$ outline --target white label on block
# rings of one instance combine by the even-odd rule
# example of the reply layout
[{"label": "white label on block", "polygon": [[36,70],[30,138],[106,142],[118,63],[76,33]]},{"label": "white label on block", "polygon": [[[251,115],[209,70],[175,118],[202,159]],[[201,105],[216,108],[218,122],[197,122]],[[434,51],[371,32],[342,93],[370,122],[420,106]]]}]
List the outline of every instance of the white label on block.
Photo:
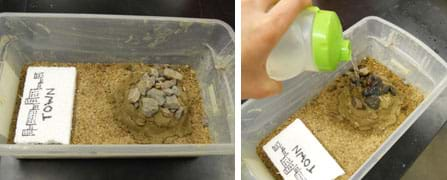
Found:
[{"label": "white label on block", "polygon": [[285,129],[263,146],[263,149],[285,180],[326,180],[333,179],[344,174],[343,170],[320,143],[310,130],[304,125],[300,119],[296,119],[295,121],[285,128]]},{"label": "white label on block", "polygon": [[18,144],[69,144],[70,142],[74,100],[76,84],[76,69],[73,67],[29,67],[27,71],[23,93],[17,121],[16,132],[14,142]]}]

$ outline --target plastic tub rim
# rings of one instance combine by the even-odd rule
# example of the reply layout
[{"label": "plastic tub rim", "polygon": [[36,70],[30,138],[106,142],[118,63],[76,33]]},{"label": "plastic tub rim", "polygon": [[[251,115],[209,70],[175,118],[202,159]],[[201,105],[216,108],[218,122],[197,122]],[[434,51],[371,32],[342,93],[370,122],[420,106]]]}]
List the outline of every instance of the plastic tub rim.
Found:
[{"label": "plastic tub rim", "polygon": [[72,13],[37,13],[33,12],[29,13],[2,12],[0,14],[0,18],[5,17],[31,17],[54,18],[74,18],[83,19],[88,18],[111,19],[120,19],[127,20],[125,19],[134,20],[145,20],[168,21],[176,21],[191,22],[195,22],[199,23],[201,22],[214,23],[222,26],[226,29],[234,43],[234,30],[227,23],[223,21],[218,19],[204,18],[197,18],[181,17],[159,16],[155,16],[133,15],[118,15],[96,14],[90,14],[82,13],[78,14]]}]

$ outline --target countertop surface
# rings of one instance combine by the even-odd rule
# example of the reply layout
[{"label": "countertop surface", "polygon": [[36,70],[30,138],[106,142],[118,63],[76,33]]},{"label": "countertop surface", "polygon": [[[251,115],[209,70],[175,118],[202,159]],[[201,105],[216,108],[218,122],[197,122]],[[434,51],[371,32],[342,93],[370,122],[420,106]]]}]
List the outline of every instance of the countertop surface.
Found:
[{"label": "countertop surface", "polygon": [[234,156],[211,156],[211,157],[158,159],[73,159],[67,160],[63,159],[57,160],[20,160],[10,157],[2,157],[0,160],[0,179],[5,180],[90,180],[115,179],[120,180],[129,179],[133,180],[162,179],[171,179],[169,180],[184,179],[225,180],[234,179]]}]

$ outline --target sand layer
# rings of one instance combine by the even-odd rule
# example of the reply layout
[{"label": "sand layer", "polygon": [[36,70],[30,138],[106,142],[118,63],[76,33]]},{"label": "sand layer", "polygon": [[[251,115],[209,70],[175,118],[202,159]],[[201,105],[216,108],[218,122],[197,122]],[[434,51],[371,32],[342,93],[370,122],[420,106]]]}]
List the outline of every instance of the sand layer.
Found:
[{"label": "sand layer", "polygon": [[[262,140],[257,147],[257,153],[271,173],[277,179],[282,179],[282,177],[262,149],[262,146],[280,132],[297,118],[301,119],[303,122],[317,138],[320,142],[344,170],[346,174],[336,179],[348,179],[372,154],[405,119],[417,106],[424,98],[422,92],[412,86],[407,84],[383,65],[371,58],[362,61],[361,64],[365,66],[375,74],[385,78],[393,85],[402,96],[402,104],[395,123],[390,125],[385,128],[376,128],[368,130],[360,130],[347,120],[339,117],[338,103],[339,103],[337,91],[333,91],[333,86],[342,81],[343,77],[337,77],[335,81],[331,83],[325,88],[314,98],[303,107],[299,109],[281,125],[269,135]],[[378,114],[378,116],[389,116],[386,114]]]},{"label": "sand layer", "polygon": [[59,63],[37,62],[25,66],[21,73],[20,84],[17,103],[10,129],[8,143],[13,143],[18,110],[23,89],[27,66],[74,66],[77,70],[77,80],[73,122],[71,143],[74,144],[207,144],[211,142],[207,125],[203,121],[204,114],[200,88],[194,71],[186,65],[169,65],[183,74],[183,79],[181,85],[187,97],[184,104],[187,104],[188,112],[185,117],[173,128],[162,128],[148,125],[144,133],[139,133],[132,129],[122,121],[123,116],[122,114],[122,101],[117,101],[117,96],[128,97],[123,91],[128,88],[130,80],[136,75],[154,65],[140,64],[95,64],[83,63],[75,64]]}]

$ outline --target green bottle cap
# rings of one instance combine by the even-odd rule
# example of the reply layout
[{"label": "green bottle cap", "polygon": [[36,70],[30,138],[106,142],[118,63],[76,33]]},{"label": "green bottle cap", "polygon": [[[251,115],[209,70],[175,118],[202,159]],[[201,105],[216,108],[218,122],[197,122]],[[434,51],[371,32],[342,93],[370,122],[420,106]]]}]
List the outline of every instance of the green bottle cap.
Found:
[{"label": "green bottle cap", "polygon": [[351,48],[350,41],[343,38],[342,26],[338,17],[336,13],[332,11],[322,10],[314,6],[312,6],[306,9],[315,13],[313,24],[312,33],[312,48],[313,56],[315,64],[320,71],[332,71],[336,69],[340,61],[346,62],[351,60]]}]

